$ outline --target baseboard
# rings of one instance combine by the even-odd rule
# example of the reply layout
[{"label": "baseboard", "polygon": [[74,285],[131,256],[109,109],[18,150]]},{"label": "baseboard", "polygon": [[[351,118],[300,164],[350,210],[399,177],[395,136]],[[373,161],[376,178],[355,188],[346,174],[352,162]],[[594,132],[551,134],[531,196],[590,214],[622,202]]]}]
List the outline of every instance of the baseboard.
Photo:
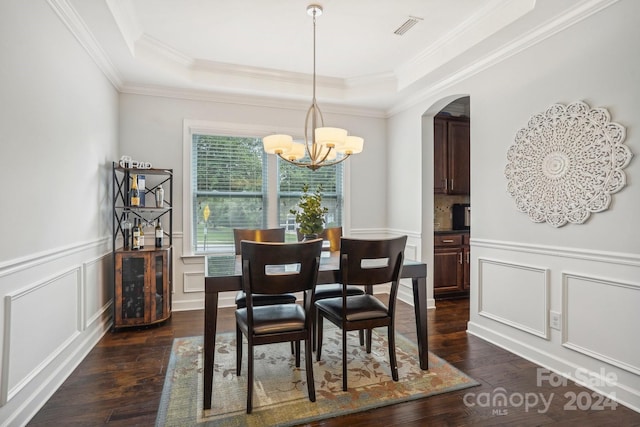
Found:
[{"label": "baseboard", "polygon": [[[488,329],[474,322],[469,322],[467,326],[467,333],[471,334],[532,362],[558,375],[599,393],[622,405],[636,412],[640,412],[640,391],[630,384],[625,384],[618,381],[611,382],[602,377],[602,372],[590,372],[572,362],[536,348],[507,336]],[[587,377],[592,381],[586,383],[580,380]],[[579,379],[575,374],[580,372]],[[596,378],[598,381],[591,380]]]}]

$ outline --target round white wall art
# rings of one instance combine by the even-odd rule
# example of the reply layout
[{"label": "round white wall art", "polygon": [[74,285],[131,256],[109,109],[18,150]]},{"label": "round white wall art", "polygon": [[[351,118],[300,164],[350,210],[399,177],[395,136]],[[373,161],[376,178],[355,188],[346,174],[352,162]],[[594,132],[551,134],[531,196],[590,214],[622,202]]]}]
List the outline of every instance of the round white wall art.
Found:
[{"label": "round white wall art", "polygon": [[527,214],[533,222],[545,222],[557,228],[568,223],[583,224],[593,212],[601,212],[609,207],[612,194],[622,189],[626,183],[626,177],[623,170],[630,162],[632,154],[624,143],[626,132],[623,126],[610,120],[609,112],[604,108],[591,108],[583,102],[578,101],[568,105],[553,104],[544,112],[532,116],[527,125],[516,133],[514,144],[508,149],[505,173],[508,193],[515,199],[517,209]]}]

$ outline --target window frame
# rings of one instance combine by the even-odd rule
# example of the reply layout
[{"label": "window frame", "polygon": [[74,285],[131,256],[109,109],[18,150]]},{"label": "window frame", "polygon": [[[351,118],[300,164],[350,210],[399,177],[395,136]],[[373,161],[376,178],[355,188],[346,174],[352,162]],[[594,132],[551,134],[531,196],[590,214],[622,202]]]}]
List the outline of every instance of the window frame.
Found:
[{"label": "window frame", "polygon": [[[223,136],[238,137],[267,135],[275,133],[284,133],[292,135],[296,139],[304,139],[302,133],[305,129],[294,129],[264,125],[252,125],[248,124],[184,119],[183,124],[183,155],[182,216],[182,257],[188,257],[192,256],[199,257],[217,253],[230,253],[227,248],[212,249],[206,253],[195,253],[192,238],[192,230],[193,206],[191,198],[193,191],[192,185],[193,179],[193,172],[191,163],[192,155],[192,142],[193,134],[210,134]],[[343,187],[342,226],[345,234],[350,227],[350,207],[346,200],[349,200],[350,162],[346,161],[343,165]],[[267,176],[267,195],[278,195],[278,158],[273,155],[267,155],[267,165],[269,172]],[[277,200],[273,200],[274,203],[267,203],[268,209],[267,216],[267,227],[279,227],[278,208]]]}]

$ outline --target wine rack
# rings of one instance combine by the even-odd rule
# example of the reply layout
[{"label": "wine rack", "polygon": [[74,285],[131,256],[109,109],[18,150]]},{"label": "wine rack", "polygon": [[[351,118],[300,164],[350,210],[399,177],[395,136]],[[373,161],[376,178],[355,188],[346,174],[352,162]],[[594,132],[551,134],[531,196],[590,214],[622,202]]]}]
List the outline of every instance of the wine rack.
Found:
[{"label": "wine rack", "polygon": [[[113,161],[112,169],[113,229],[112,241],[114,258],[114,316],[113,329],[136,326],[144,326],[164,322],[171,316],[173,209],[173,169],[152,168],[144,169],[122,167]],[[145,245],[143,249],[133,250],[130,245],[125,244],[126,239],[130,239],[125,230],[124,224],[139,218],[143,225],[149,226],[159,221],[163,224],[164,239],[162,248],[155,247],[153,233],[145,233]],[[141,206],[130,206],[129,194],[134,176],[145,176],[145,188],[140,192]],[[156,206],[156,195],[163,194],[161,206]],[[154,230],[148,226],[146,230]]]}]

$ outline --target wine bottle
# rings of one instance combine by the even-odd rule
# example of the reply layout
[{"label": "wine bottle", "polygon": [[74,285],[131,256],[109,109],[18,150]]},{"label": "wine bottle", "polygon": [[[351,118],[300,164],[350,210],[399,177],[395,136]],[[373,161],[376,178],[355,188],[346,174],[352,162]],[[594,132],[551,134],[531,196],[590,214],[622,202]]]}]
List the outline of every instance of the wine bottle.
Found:
[{"label": "wine bottle", "polygon": [[130,206],[135,207],[141,206],[140,205],[140,195],[137,183],[137,175],[133,173],[132,178],[132,184],[130,192]]},{"label": "wine bottle", "polygon": [[155,230],[155,247],[160,249],[163,245],[163,231],[160,219],[158,219],[156,223]]},{"label": "wine bottle", "polygon": [[131,239],[132,225],[130,221],[129,222],[128,217],[123,221],[122,225],[123,233],[123,248],[126,250],[130,249],[131,243]]},{"label": "wine bottle", "polygon": [[162,185],[158,185],[158,186],[155,192],[156,206],[156,207],[160,207],[159,208],[164,206],[164,190],[162,187]]},{"label": "wine bottle", "polygon": [[140,218],[139,223],[139,231],[140,229],[139,238],[139,249],[143,249],[144,247],[145,242],[144,235],[144,228],[142,220]]},{"label": "wine bottle", "polygon": [[132,232],[132,249],[135,250],[139,250],[140,248],[140,233],[141,229],[139,225],[139,220],[138,218],[134,218],[134,224]]}]

